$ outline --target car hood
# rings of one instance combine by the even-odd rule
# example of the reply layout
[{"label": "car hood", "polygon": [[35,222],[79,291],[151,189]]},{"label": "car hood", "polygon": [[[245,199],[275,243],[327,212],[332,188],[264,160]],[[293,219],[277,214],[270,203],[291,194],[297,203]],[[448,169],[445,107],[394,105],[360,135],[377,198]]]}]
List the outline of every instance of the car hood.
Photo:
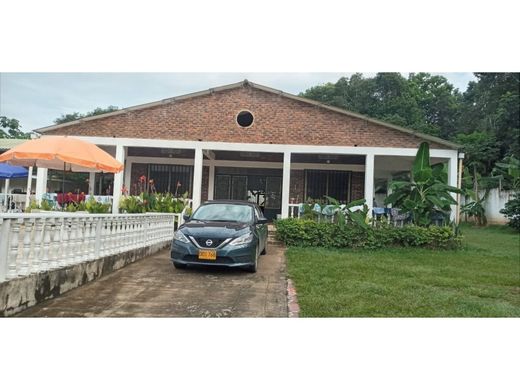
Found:
[{"label": "car hood", "polygon": [[234,238],[244,234],[252,230],[251,224],[236,222],[220,222],[198,221],[189,221],[181,226],[180,229],[183,234],[195,237],[214,238]]}]

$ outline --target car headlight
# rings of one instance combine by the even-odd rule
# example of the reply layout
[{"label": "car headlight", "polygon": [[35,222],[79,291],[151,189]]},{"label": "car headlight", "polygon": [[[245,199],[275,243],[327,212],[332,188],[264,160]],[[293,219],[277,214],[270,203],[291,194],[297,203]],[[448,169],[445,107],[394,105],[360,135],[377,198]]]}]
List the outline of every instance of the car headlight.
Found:
[{"label": "car headlight", "polygon": [[173,239],[184,243],[188,243],[190,242],[188,238],[179,230],[177,230],[174,234]]},{"label": "car headlight", "polygon": [[236,238],[228,244],[234,246],[245,244],[252,242],[254,235],[250,232]]}]

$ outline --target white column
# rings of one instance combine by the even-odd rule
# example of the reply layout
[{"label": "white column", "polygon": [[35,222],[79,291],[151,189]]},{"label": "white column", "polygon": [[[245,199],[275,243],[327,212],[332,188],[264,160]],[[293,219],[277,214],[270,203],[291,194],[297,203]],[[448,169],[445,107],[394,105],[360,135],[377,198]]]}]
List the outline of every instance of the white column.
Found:
[{"label": "white column", "polygon": [[214,196],[214,186],[215,172],[215,168],[214,163],[211,159],[210,161],[209,170],[208,190],[208,200],[213,200]]},{"label": "white column", "polygon": [[[459,187],[458,182],[458,151],[452,151],[454,152],[453,156],[449,158],[448,167],[448,185],[455,187]],[[450,219],[454,222],[456,219],[457,206],[452,204],[451,208],[451,212]],[[456,194],[452,193],[453,199],[457,199]]]},{"label": "white column", "polygon": [[193,193],[192,197],[193,201],[193,207],[192,205],[193,210],[197,209],[201,203],[201,197],[203,165],[203,154],[201,148],[197,148],[195,151],[194,167],[193,180]]},{"label": "white column", "polygon": [[132,162],[130,161],[125,164],[124,171],[124,185],[130,193],[131,183],[131,176]]},{"label": "white column", "polygon": [[28,169],[28,173],[27,186],[26,193],[25,208],[29,207],[30,202],[30,198],[32,187],[32,178],[33,168],[31,165]]},{"label": "white column", "polygon": [[374,154],[367,154],[365,164],[365,174],[364,195],[367,205],[369,209],[369,215],[371,215],[370,211],[371,211],[373,207],[374,189]]},{"label": "white column", "polygon": [[37,177],[36,182],[35,197],[37,202],[41,202],[43,195],[43,194],[47,192],[47,179],[48,169],[46,168],[37,168]]},{"label": "white column", "polygon": [[291,152],[284,152],[283,166],[282,187],[281,213],[281,219],[288,218],[289,214],[289,208],[290,186],[291,160]]},{"label": "white column", "polygon": [[95,195],[95,172],[90,172],[89,175],[89,181],[88,194],[91,195]]},{"label": "white column", "polygon": [[[114,174],[113,197],[112,214],[119,214],[119,205],[123,183],[124,173],[124,168],[121,172]],[[125,160],[125,147],[121,145],[117,145],[116,148],[116,157],[115,155],[116,160],[124,164]]]},{"label": "white column", "polygon": [[6,179],[5,180],[5,193],[4,198],[5,209],[6,211],[10,209],[10,205],[8,203],[8,196],[10,183],[10,179],[8,178]]}]

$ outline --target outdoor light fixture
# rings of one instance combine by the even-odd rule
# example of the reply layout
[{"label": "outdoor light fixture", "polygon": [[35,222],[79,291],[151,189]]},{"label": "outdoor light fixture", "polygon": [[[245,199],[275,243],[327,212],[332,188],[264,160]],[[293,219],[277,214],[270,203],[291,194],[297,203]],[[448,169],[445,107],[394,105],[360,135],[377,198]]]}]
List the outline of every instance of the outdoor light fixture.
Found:
[{"label": "outdoor light fixture", "polygon": [[330,160],[337,160],[338,158],[338,156],[336,155],[318,155],[318,159],[322,160],[326,160],[328,164],[329,162],[330,164]]}]

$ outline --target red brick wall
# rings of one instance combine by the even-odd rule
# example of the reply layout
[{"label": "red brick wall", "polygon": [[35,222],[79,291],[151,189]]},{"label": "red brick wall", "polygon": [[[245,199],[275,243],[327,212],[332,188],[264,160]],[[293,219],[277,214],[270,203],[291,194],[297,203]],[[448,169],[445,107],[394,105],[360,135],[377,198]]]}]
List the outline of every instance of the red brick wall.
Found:
[{"label": "red brick wall", "polygon": [[[104,118],[100,118],[46,132],[49,135],[65,134],[72,135],[180,140],[207,141],[316,145],[401,147],[417,147],[422,140],[418,137],[319,107],[247,86],[219,92],[124,113]],[[245,109],[250,110],[255,118],[252,126],[246,129],[239,127],[235,120],[237,113]],[[431,143],[432,147],[447,148]]]}]

